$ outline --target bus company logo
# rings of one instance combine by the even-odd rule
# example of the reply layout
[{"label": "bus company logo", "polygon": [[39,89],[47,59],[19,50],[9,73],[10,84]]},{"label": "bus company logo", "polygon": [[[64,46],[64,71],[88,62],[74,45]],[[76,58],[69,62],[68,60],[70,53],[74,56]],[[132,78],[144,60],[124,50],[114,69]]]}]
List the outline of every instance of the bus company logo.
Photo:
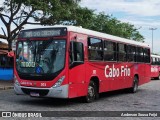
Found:
[{"label": "bus company logo", "polygon": [[96,75],[97,71],[96,73],[96,70],[93,70],[93,74]]},{"label": "bus company logo", "polygon": [[119,68],[115,68],[114,63],[111,68],[109,65],[106,65],[105,68],[105,77],[108,78],[114,77],[125,76],[130,76],[130,72],[131,72],[130,68],[128,68],[127,64],[126,66],[122,66]]}]

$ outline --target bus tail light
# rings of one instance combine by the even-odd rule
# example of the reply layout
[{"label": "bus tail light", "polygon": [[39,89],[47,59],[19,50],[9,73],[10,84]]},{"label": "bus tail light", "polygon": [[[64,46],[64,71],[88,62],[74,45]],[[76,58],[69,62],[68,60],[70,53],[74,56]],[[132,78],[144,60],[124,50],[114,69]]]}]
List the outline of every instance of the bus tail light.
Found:
[{"label": "bus tail light", "polygon": [[65,78],[65,76],[63,76],[51,87],[55,88],[56,87],[60,87],[60,86],[64,80]]}]

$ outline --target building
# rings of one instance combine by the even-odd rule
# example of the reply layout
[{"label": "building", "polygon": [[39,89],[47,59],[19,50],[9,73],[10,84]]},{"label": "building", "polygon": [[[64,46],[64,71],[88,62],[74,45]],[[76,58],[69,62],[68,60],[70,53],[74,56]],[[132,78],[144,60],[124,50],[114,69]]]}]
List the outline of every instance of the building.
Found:
[{"label": "building", "polygon": [[8,44],[4,42],[0,41],[0,80],[13,80],[13,57],[8,57]]}]

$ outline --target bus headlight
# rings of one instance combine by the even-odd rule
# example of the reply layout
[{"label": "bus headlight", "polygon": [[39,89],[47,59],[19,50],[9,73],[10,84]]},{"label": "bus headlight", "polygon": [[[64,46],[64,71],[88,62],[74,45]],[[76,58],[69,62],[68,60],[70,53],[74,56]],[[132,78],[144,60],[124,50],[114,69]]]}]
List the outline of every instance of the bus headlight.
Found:
[{"label": "bus headlight", "polygon": [[61,87],[60,86],[64,80],[65,78],[65,76],[62,76],[53,86],[53,88],[57,87]]},{"label": "bus headlight", "polygon": [[15,84],[19,86],[21,85],[19,83],[16,76],[14,74],[14,84]]}]

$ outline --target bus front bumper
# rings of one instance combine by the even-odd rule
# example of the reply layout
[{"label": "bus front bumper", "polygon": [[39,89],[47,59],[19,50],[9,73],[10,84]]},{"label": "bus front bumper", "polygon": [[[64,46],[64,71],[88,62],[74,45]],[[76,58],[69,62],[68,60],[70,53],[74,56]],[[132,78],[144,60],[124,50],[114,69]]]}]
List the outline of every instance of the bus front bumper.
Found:
[{"label": "bus front bumper", "polygon": [[66,84],[68,85],[63,85],[59,87],[51,88],[53,87],[49,88],[38,88],[28,87],[20,86],[16,84],[14,84],[14,90],[17,95],[25,95],[25,94],[29,95],[33,97],[43,97],[58,98],[68,98],[68,86],[70,85]]}]

